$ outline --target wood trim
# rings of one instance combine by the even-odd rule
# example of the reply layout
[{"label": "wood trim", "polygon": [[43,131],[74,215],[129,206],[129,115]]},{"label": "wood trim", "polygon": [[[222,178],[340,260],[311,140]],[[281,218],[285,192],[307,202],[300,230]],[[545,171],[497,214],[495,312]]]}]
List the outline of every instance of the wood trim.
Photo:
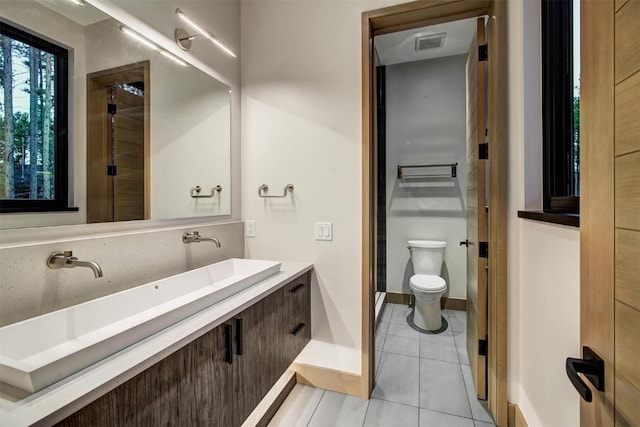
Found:
[{"label": "wood trim", "polygon": [[[441,308],[445,309],[461,311],[467,311],[467,300],[463,299],[452,298],[446,297],[441,298]],[[391,304],[395,304],[410,305],[414,303],[414,299],[412,294],[396,293],[386,292],[386,302]]]},{"label": "wood trim", "polygon": [[362,388],[362,383],[366,382],[362,376],[348,372],[341,371],[317,366],[298,363],[294,362],[290,368],[296,372],[296,380],[298,384],[309,385],[315,387],[360,397],[368,400],[370,393]]},{"label": "wood trim", "polygon": [[362,146],[362,246],[361,250],[362,258],[362,313],[361,336],[362,344],[361,367],[361,383],[359,394],[368,399],[374,387],[375,369],[374,331],[375,327],[375,241],[374,234],[376,226],[375,221],[375,188],[374,144],[373,140],[374,136],[374,95],[374,74],[373,35],[368,12],[363,12],[362,17],[362,134],[363,141]]},{"label": "wood trim", "polygon": [[[415,2],[370,11],[362,13],[362,253],[362,368],[361,389],[363,398],[369,396],[374,384],[374,372],[373,331],[375,326],[373,300],[374,265],[373,258],[375,254],[374,241],[371,236],[375,228],[372,186],[374,169],[372,161],[373,133],[372,77],[373,63],[371,48],[373,35],[431,24],[447,22],[463,17],[477,16],[487,13],[495,22],[495,30],[489,33],[489,43],[493,46],[494,60],[490,60],[489,109],[491,116],[489,140],[494,148],[490,150],[491,162],[490,183],[492,208],[489,213],[490,228],[489,323],[488,327],[490,363],[489,370],[489,407],[498,425],[507,425],[507,202],[507,186],[508,182],[507,153],[507,54],[507,6],[505,0],[420,0]],[[344,380],[356,380],[352,375]]]},{"label": "wood trim", "polygon": [[508,403],[508,427],[529,427],[524,417],[517,404]]},{"label": "wood trim", "polygon": [[[601,1],[582,1],[581,6],[581,28],[591,28],[581,33],[581,119],[580,134],[581,198],[580,254],[580,273],[581,345],[591,347],[605,362],[605,372],[614,373],[614,208],[614,69],[614,0]],[[581,425],[613,425],[615,375],[605,375],[605,392],[594,392],[594,401],[588,404],[581,399],[580,408]]]},{"label": "wood trim", "polygon": [[492,146],[489,152],[489,231],[489,258],[488,307],[488,403],[489,409],[498,425],[505,425],[507,421],[507,369],[508,363],[507,334],[507,238],[508,220],[507,216],[508,206],[508,148],[507,125],[508,121],[507,70],[507,3],[503,0],[494,0],[489,19],[493,25],[489,25],[488,41],[489,47],[489,77],[488,81],[489,109],[489,141]]},{"label": "wood trim", "polygon": [[391,304],[395,304],[410,305],[412,298],[412,294],[396,293],[387,292],[386,295],[386,302]]},{"label": "wood trim", "polygon": [[266,427],[278,410],[296,384],[296,373],[292,370],[287,370],[280,378],[245,421],[241,427],[250,427],[254,426],[261,427]]},{"label": "wood trim", "polygon": [[444,309],[462,311],[467,311],[467,300],[463,299],[460,299],[444,297],[442,300],[443,307]]}]

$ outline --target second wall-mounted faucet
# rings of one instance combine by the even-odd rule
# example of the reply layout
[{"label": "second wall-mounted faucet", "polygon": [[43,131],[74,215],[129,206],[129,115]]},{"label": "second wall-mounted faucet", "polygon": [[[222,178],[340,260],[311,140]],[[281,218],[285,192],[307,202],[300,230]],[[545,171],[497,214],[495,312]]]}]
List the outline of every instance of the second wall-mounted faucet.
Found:
[{"label": "second wall-mounted faucet", "polygon": [[222,247],[218,239],[211,237],[202,237],[198,231],[193,231],[193,233],[187,233],[189,232],[183,234],[182,239],[183,243],[187,244],[192,243],[199,243],[205,241],[213,242],[217,248]]}]

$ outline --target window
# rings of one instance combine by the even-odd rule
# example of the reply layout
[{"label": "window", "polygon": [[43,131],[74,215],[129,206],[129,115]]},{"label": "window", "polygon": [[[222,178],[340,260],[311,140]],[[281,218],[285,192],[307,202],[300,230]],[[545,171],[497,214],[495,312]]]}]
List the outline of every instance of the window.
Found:
[{"label": "window", "polygon": [[542,93],[544,189],[543,208],[545,212],[578,214],[580,187],[579,140],[580,91],[579,93],[580,53],[579,0],[542,0],[542,29]]},{"label": "window", "polygon": [[67,120],[68,90],[68,50],[0,21],[0,43],[2,50],[0,66],[1,85],[0,106],[0,212],[26,212],[68,210],[68,127]]}]

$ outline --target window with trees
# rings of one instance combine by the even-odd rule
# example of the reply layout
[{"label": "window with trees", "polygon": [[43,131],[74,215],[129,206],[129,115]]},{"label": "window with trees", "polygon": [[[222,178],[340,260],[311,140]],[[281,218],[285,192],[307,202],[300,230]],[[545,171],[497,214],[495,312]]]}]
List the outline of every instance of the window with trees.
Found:
[{"label": "window with trees", "polygon": [[580,135],[579,131],[580,115],[580,83],[579,79],[580,69],[580,17],[579,8],[580,0],[541,0],[542,36],[542,91],[544,190],[544,212],[579,214],[580,174],[579,153]]},{"label": "window with trees", "polygon": [[2,97],[0,101],[0,212],[23,212],[67,210],[68,196],[68,50],[4,22],[0,22],[0,43],[2,50],[0,68]]}]

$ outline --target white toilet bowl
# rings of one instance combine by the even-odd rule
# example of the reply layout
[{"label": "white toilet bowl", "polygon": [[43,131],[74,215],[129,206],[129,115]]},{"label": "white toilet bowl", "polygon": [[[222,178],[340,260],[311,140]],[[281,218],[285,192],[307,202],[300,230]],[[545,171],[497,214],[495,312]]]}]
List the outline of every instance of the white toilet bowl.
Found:
[{"label": "white toilet bowl", "polygon": [[414,273],[410,280],[409,286],[415,295],[415,306],[413,320],[416,327],[429,331],[436,331],[442,327],[440,300],[446,291],[447,287],[446,281],[440,275],[446,242],[430,240],[412,240],[408,241]]},{"label": "white toilet bowl", "polygon": [[410,287],[415,296],[415,306],[413,320],[415,325],[419,328],[430,331],[439,330],[442,326],[441,310],[440,301],[446,290],[446,282],[442,277],[434,275],[427,275],[417,274],[410,277]]}]

